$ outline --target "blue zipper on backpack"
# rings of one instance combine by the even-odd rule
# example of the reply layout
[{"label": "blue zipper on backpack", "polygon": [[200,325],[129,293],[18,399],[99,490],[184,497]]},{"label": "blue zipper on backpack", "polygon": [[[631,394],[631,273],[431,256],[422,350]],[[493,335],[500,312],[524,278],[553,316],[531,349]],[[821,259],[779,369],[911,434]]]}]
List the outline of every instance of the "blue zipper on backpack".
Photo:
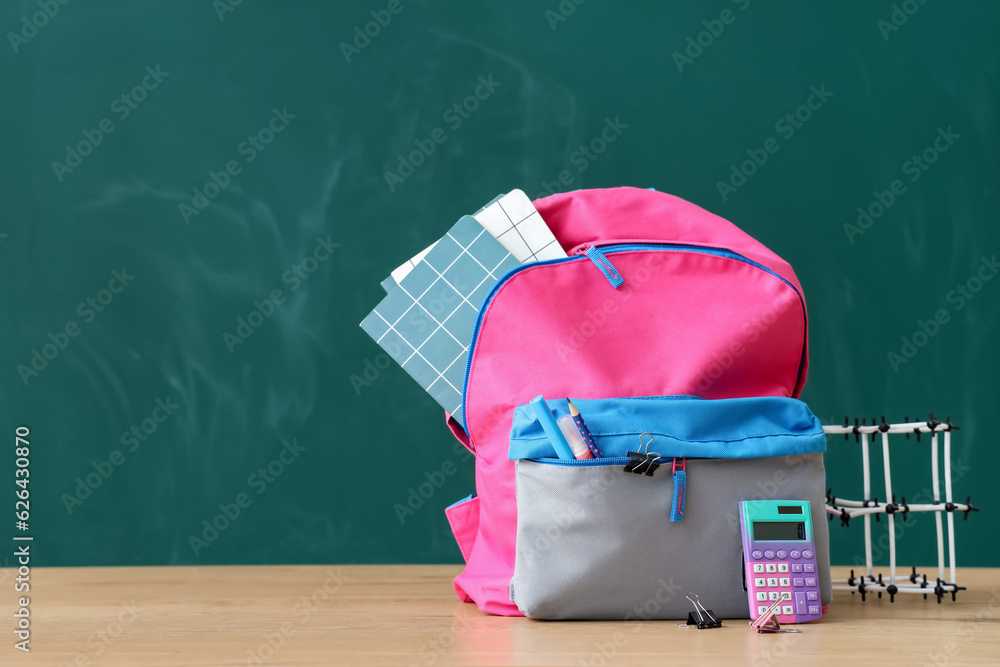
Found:
[{"label": "blue zipper on backpack", "polygon": [[[512,268],[502,275],[487,294],[480,307],[472,333],[467,355],[462,394],[462,410],[465,415],[465,404],[473,355],[482,322],[489,303],[505,282],[518,272],[534,267],[576,261],[586,258],[590,259],[601,271],[615,289],[625,282],[606,254],[639,250],[654,250],[692,252],[728,258],[751,265],[779,279],[791,288],[798,296],[805,314],[805,308],[802,296],[796,288],[786,279],[767,267],[744,256],[727,249],[686,244],[660,243],[621,243],[601,246],[600,251],[595,244],[586,244],[576,250],[574,255],[547,260],[526,263]],[[800,365],[797,377],[801,376],[803,359],[800,358]],[[468,434],[467,420],[464,428]]]}]

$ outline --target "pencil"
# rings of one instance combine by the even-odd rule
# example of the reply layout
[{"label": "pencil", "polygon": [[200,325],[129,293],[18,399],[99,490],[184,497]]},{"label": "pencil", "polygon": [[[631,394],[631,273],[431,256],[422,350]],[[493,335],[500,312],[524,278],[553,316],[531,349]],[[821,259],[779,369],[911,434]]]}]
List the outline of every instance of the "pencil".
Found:
[{"label": "pencil", "polygon": [[600,458],[603,456],[597,446],[594,438],[578,410],[571,400],[567,398],[569,412],[589,449],[595,458]]}]

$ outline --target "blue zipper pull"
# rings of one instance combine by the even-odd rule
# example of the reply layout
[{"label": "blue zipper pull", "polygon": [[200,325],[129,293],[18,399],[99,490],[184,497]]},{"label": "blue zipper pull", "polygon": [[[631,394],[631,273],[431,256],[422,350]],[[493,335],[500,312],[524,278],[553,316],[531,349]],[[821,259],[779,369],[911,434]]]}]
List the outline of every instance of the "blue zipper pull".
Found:
[{"label": "blue zipper pull", "polygon": [[609,281],[613,287],[617,289],[624,281],[622,277],[614,266],[600,250],[596,246],[591,246],[586,249],[585,254],[601,271]]},{"label": "blue zipper pull", "polygon": [[670,518],[670,522],[682,522],[686,498],[686,458],[681,457],[679,464],[677,456],[673,460],[673,478],[674,490]]}]

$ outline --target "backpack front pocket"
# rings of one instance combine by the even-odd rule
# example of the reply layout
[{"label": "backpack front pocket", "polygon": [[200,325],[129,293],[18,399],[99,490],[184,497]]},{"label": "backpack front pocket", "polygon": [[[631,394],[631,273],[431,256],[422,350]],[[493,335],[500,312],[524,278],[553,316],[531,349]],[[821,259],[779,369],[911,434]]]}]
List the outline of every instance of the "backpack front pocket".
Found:
[{"label": "backpack front pocket", "polygon": [[[516,553],[510,598],[525,616],[546,619],[684,619],[691,605],[684,596],[693,592],[721,618],[748,618],[749,612],[745,584],[738,502],[757,499],[793,499],[810,501],[823,603],[831,601],[828,534],[824,500],[825,476],[822,454],[826,444],[821,427],[805,406],[793,399],[734,399],[730,401],[705,401],[691,397],[574,400],[606,457],[595,459],[564,460],[543,456],[523,457],[518,454],[543,451],[547,444],[518,407],[510,446],[515,465],[517,516]],[[654,434],[649,450],[658,452],[662,464],[651,475],[626,472],[627,451],[639,449],[638,432]],[[677,521],[678,475],[672,464],[675,456],[687,459],[681,521]],[[698,419],[683,429],[679,424],[698,414]],[[736,401],[758,402],[756,408]],[[560,400],[549,402],[558,411]]]}]

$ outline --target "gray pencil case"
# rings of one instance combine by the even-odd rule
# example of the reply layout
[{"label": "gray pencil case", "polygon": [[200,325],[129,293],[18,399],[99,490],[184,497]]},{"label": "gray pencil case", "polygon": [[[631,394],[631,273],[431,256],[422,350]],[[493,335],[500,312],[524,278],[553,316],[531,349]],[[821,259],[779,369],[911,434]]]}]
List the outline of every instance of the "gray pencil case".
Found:
[{"label": "gray pencil case", "polygon": [[[595,459],[559,460],[528,405],[516,409],[509,457],[515,461],[517,517],[515,566],[510,588],[511,599],[525,616],[541,619],[684,619],[692,608],[685,595],[692,592],[720,618],[749,618],[739,515],[740,500],[810,500],[821,601],[825,605],[831,601],[828,528],[825,516],[825,472],[823,462],[826,441],[819,421],[800,400],[775,397],[710,400],[690,396],[575,400],[603,457]],[[646,453],[656,451],[659,467],[650,475],[624,471],[645,432],[653,437]],[[549,401],[555,412],[566,413],[565,401]]]}]

